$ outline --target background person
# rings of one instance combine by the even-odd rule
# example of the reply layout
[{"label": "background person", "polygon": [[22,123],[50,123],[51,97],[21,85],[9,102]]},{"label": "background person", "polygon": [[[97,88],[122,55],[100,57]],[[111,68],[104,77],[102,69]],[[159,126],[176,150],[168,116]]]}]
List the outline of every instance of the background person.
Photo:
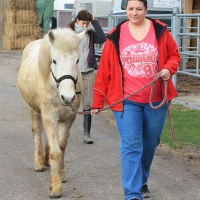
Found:
[{"label": "background person", "polygon": [[[128,20],[121,23],[112,29],[107,36],[107,40],[104,46],[94,86],[93,100],[91,114],[97,114],[100,108],[104,108],[104,100],[108,106],[137,90],[152,80],[158,72],[161,72],[161,78],[156,81],[155,88],[152,101],[154,106],[159,105],[164,96],[164,84],[163,80],[168,80],[168,101],[177,96],[177,92],[172,82],[171,78],[177,71],[180,61],[180,55],[178,51],[177,45],[167,28],[165,24],[157,20],[145,18],[147,11],[147,0],[127,0],[126,5],[126,9]],[[149,104],[149,100],[151,87],[146,87],[144,90],[124,101],[112,107],[120,138],[120,154],[121,160],[122,182],[125,196],[124,200],[142,199],[145,197],[150,197],[150,193],[147,184],[151,166],[157,145],[160,143],[160,138],[167,112],[167,104],[158,109],[153,109]]]},{"label": "background person", "polygon": [[[100,25],[96,19],[95,21],[93,14],[90,13],[86,10],[81,10],[77,15],[74,21],[72,21],[69,25],[70,27],[78,33],[83,32],[81,31],[86,30],[88,31],[84,39],[80,42],[79,47],[79,60],[78,67],[82,75],[83,91],[82,97],[83,111],[90,111],[93,90],[94,78],[94,72],[97,68],[97,64],[95,56],[94,45],[94,43],[101,43],[105,42],[106,38],[104,33]],[[91,126],[91,122],[92,118],[90,114],[84,114],[83,117],[83,126],[84,130],[83,137],[83,141],[87,144],[92,144],[93,142],[90,135]]]}]

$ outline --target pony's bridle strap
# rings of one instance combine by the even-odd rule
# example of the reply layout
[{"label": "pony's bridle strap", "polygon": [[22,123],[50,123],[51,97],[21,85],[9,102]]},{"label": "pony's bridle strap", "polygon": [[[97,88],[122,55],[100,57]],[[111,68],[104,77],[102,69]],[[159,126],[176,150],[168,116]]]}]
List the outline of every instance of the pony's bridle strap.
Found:
[{"label": "pony's bridle strap", "polygon": [[70,79],[75,83],[73,84],[77,84],[77,80],[73,79],[75,78],[70,75],[65,75],[61,77],[58,79],[56,79],[55,74],[54,76],[52,69],[51,72],[54,78],[55,82],[59,84],[62,80],[66,79]]},{"label": "pony's bridle strap", "polygon": [[[50,71],[57,85],[57,89],[59,86],[60,82],[66,79],[70,79],[74,82],[75,86],[75,90],[76,88],[76,87],[78,76],[77,79],[74,79],[74,77],[70,75],[64,75],[58,79],[56,78],[51,68],[50,67]],[[54,62],[52,63],[56,64],[56,62],[53,58],[52,60],[51,58],[50,63]],[[76,92],[76,94],[81,94],[80,90],[79,92]]]},{"label": "pony's bridle strap", "polygon": [[63,80],[67,79],[71,79],[74,83],[76,86],[77,82],[77,78],[75,81],[74,77],[73,77],[70,75],[65,75],[61,77],[58,79],[56,78],[52,70],[50,69],[51,72],[54,79],[57,84],[57,87],[59,87],[60,82]]}]

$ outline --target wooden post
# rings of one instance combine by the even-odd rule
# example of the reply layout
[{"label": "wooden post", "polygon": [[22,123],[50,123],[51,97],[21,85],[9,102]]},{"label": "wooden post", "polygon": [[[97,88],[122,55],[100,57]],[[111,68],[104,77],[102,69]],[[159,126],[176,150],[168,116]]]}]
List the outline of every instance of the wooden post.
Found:
[{"label": "wooden post", "polygon": [[[183,5],[183,13],[186,14],[192,14],[193,4],[193,0],[184,0]],[[186,27],[191,27],[192,25],[192,19],[187,19],[186,22]],[[186,47],[190,47],[190,39],[186,39]],[[191,29],[187,29],[187,32],[191,32]]]}]

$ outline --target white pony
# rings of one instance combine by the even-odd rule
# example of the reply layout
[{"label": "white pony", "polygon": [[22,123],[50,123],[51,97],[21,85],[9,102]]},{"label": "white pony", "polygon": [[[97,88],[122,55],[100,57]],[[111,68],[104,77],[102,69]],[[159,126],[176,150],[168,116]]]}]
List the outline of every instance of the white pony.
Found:
[{"label": "white pony", "polygon": [[[47,35],[42,39],[34,41],[28,44],[23,51],[22,62],[18,75],[18,80],[17,85],[24,100],[28,105],[32,122],[31,127],[34,138],[35,149],[34,152],[34,168],[36,172],[44,171],[44,165],[51,165],[51,176],[49,198],[61,198],[62,182],[66,182],[64,156],[67,143],[68,134],[72,124],[74,122],[76,115],[72,110],[70,106],[73,106],[73,108],[78,109],[80,104],[81,78],[77,65],[79,57],[78,52],[78,46],[80,41],[84,38],[85,32],[78,34],[68,28],[58,29],[49,31]],[[46,135],[45,156],[43,153],[43,149],[41,137],[43,129],[43,127]]]}]

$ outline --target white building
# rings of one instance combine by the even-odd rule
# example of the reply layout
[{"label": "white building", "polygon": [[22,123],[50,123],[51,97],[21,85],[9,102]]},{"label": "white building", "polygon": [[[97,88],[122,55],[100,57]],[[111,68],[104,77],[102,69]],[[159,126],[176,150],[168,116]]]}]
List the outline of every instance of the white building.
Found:
[{"label": "white building", "polygon": [[57,27],[63,27],[61,28],[68,26],[68,24],[72,21],[74,10],[74,0],[55,0],[54,3],[54,17],[56,17],[57,21]]},{"label": "white building", "polygon": [[95,16],[97,17],[100,16],[107,16],[109,13],[109,11],[112,7],[112,0],[75,0],[74,3],[75,14],[76,14],[81,10],[87,10]]},{"label": "white building", "polygon": [[55,0],[54,3],[54,11],[73,11],[74,9],[74,0]]}]

